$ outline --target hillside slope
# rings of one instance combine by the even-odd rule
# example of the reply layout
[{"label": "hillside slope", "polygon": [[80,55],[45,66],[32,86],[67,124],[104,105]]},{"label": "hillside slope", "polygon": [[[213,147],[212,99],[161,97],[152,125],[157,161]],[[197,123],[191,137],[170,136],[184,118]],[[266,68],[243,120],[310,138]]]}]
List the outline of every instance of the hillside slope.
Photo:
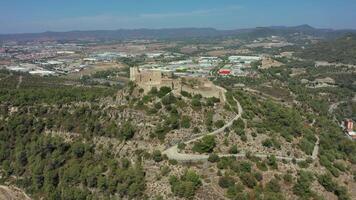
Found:
[{"label": "hillside slope", "polygon": [[297,55],[300,57],[320,61],[325,61],[335,63],[356,64],[356,34],[349,34],[345,36],[335,40],[324,42],[318,43],[304,50]]}]

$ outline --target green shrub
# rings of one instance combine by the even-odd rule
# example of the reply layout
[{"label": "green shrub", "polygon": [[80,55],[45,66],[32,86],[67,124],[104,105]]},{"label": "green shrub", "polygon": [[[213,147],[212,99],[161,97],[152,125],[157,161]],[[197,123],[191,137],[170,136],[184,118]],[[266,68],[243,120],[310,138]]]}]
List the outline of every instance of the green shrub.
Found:
[{"label": "green shrub", "polygon": [[218,183],[220,187],[225,188],[233,187],[235,185],[235,181],[232,177],[226,176],[222,176],[224,177],[220,177]]},{"label": "green shrub", "polygon": [[214,127],[221,128],[224,126],[224,121],[223,120],[220,120],[216,121],[214,125],[216,126]]},{"label": "green shrub", "polygon": [[161,152],[158,150],[154,150],[152,154],[152,159],[156,162],[161,162],[163,159]]},{"label": "green shrub", "polygon": [[199,141],[195,143],[192,149],[194,152],[205,153],[211,153],[215,147],[216,145],[215,138],[216,137],[212,135],[208,135],[206,136],[205,136]]},{"label": "green shrub", "polygon": [[168,87],[165,86],[161,87],[157,95],[157,96],[161,98],[165,96],[166,95],[171,92],[171,88],[169,87]]},{"label": "green shrub", "polygon": [[191,123],[191,118],[188,116],[184,115],[183,117],[182,115],[181,122],[181,127],[184,128],[190,128],[191,124],[190,121]]},{"label": "green shrub", "polygon": [[220,159],[218,155],[213,153],[214,154],[210,154],[208,158],[208,161],[213,163],[218,162],[219,162]]},{"label": "green shrub", "polygon": [[181,142],[180,143],[179,142],[177,146],[179,150],[181,150],[185,149],[186,145],[185,143]]},{"label": "green shrub", "polygon": [[174,195],[183,198],[192,199],[194,196],[196,191],[202,184],[199,175],[197,175],[194,171],[188,170],[179,178],[175,176],[171,176],[169,180],[171,187],[171,189]]},{"label": "green shrub", "polygon": [[191,98],[192,96],[189,92],[185,91],[182,90],[181,93],[182,96],[186,97]]},{"label": "green shrub", "polygon": [[257,184],[257,182],[254,176],[250,173],[241,173],[240,176],[239,176],[243,184],[250,188],[252,188],[256,186]]},{"label": "green shrub", "polygon": [[283,177],[284,182],[288,183],[292,183],[293,181],[293,176],[291,174],[287,173],[288,174],[284,174]]},{"label": "green shrub", "polygon": [[237,149],[237,145],[234,145],[229,149],[229,153],[232,154],[238,154],[239,152],[238,147]]}]

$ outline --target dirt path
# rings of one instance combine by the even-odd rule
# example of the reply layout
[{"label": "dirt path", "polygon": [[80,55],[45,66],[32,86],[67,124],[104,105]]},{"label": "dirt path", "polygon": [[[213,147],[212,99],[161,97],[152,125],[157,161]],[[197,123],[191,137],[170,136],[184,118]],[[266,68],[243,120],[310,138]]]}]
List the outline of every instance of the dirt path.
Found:
[{"label": "dirt path", "polygon": [[337,102],[330,105],[328,112],[331,114],[333,113],[335,109],[337,109],[338,106],[343,103],[346,103],[346,101],[339,101],[341,102]]},{"label": "dirt path", "polygon": [[[208,155],[203,155],[187,154],[179,153],[178,150],[178,144],[177,144],[163,151],[163,154],[166,154],[169,159],[174,159],[178,161],[196,161],[205,160],[210,156]],[[185,144],[189,144],[197,141],[203,138],[204,136],[209,135],[215,135],[221,133],[227,128],[232,126],[233,122],[241,117],[243,111],[241,106],[239,102],[236,100],[238,108],[238,113],[235,117],[222,127],[214,131],[207,134],[202,135],[185,142]]]},{"label": "dirt path", "polygon": [[[170,147],[163,151],[163,154],[166,154],[169,159],[172,159],[183,162],[194,161],[205,161],[208,159],[209,155],[205,154],[191,154],[179,153],[178,148],[178,144],[171,147]],[[212,132],[205,134],[184,142],[184,144],[188,144],[193,143],[203,138],[204,136],[209,135],[215,135],[224,132],[225,129],[232,126],[233,122],[241,117],[242,113],[243,113],[243,109],[238,101],[234,98],[237,104],[238,108],[238,114],[230,121],[221,128],[218,129]],[[290,161],[295,160],[299,162],[300,161],[304,161],[308,158],[300,158],[290,157],[280,156],[276,156],[277,161],[278,160],[283,160]],[[246,154],[245,152],[242,152],[238,154],[219,154],[219,157],[230,157],[243,158],[247,155]],[[315,144],[313,152],[312,157],[313,160],[317,159],[319,150],[319,138],[317,138],[317,140]],[[270,155],[267,154],[263,154],[257,153],[252,155],[261,158],[266,158]]]},{"label": "dirt path", "polygon": [[21,76],[23,75],[19,76],[18,82],[16,86],[16,88],[17,90],[20,86],[23,80],[23,76]]},{"label": "dirt path", "polygon": [[316,138],[317,136],[317,140],[314,147],[312,155],[312,159],[315,160],[318,158],[319,150],[319,138],[317,135]]},{"label": "dirt path", "polygon": [[31,198],[24,193],[21,189],[13,186],[8,186],[0,185],[0,199],[3,200],[31,200]]}]

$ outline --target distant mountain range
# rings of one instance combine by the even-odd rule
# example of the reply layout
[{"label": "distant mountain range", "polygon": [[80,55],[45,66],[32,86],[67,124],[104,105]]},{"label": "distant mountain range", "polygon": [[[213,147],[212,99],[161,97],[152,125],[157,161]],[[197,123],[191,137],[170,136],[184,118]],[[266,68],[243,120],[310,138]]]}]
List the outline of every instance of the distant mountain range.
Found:
[{"label": "distant mountain range", "polygon": [[183,28],[161,29],[132,29],[106,30],[84,31],[54,32],[33,33],[13,34],[0,34],[0,41],[25,41],[48,40],[61,40],[65,41],[82,40],[117,40],[140,39],[174,39],[197,38],[211,38],[232,36],[241,37],[247,37],[251,39],[259,37],[272,36],[270,35],[283,36],[298,33],[319,37],[332,38],[338,37],[347,33],[356,33],[356,30],[344,30],[322,29],[314,28],[308,25],[301,25],[292,27],[282,26],[260,27],[247,29],[225,30],[219,30],[212,28]]}]

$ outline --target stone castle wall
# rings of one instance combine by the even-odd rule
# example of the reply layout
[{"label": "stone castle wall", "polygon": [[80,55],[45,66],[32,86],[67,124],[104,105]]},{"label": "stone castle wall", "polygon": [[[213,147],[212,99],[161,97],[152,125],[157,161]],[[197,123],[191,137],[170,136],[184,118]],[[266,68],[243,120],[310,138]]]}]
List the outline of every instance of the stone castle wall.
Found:
[{"label": "stone castle wall", "polygon": [[159,88],[164,86],[169,87],[174,91],[178,93],[182,91],[188,92],[192,94],[199,94],[206,98],[214,97],[219,98],[221,102],[226,102],[225,95],[226,90],[213,84],[212,82],[207,79],[203,78],[192,78],[190,77],[174,79],[175,78],[164,77],[160,71],[156,70],[149,70],[141,71],[136,68],[130,68],[130,80],[134,82],[141,88],[143,88],[145,93],[147,93],[154,87]]}]

